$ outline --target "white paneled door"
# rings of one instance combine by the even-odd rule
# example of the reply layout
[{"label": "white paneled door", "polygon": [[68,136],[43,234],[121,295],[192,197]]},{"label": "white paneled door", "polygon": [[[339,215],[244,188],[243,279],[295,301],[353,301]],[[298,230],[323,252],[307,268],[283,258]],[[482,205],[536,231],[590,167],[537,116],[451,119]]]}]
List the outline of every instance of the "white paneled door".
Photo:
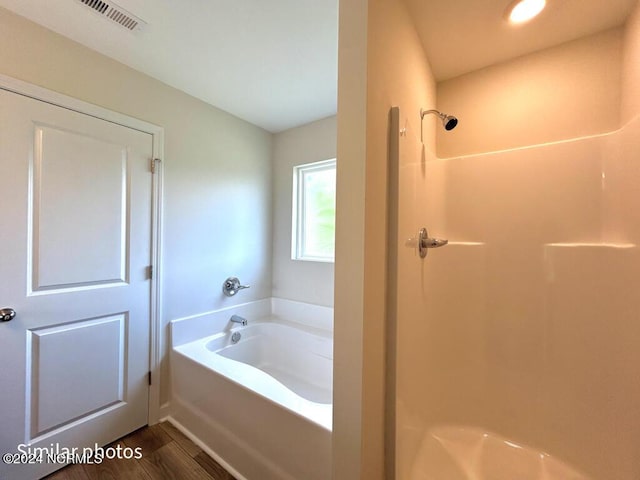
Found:
[{"label": "white paneled door", "polygon": [[147,423],[150,313],[150,262],[152,179],[149,167],[153,152],[152,135],[0,89],[0,306],[8,319],[15,310],[15,318],[0,322],[0,453],[5,455],[0,463],[0,479],[34,479],[61,467],[46,451],[34,456],[38,447],[61,451],[65,448],[101,446]]}]

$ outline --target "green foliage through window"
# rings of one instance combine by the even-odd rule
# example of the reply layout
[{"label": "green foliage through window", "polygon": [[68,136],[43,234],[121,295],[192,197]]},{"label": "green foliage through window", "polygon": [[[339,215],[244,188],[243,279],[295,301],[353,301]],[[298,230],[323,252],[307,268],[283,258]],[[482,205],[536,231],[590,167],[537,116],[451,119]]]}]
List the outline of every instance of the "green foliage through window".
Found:
[{"label": "green foliage through window", "polygon": [[294,223],[292,257],[295,259],[323,261],[333,261],[335,248],[335,220],[336,166],[335,159],[311,164],[294,167],[294,212],[293,219]]}]

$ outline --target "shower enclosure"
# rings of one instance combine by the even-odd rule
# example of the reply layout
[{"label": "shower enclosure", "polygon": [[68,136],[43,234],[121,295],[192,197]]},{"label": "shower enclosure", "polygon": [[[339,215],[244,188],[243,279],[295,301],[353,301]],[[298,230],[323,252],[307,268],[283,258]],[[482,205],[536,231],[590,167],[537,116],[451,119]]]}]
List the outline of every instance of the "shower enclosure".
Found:
[{"label": "shower enclosure", "polygon": [[[402,480],[444,479],[449,480],[565,480],[569,479],[632,480],[640,479],[640,209],[640,110],[629,109],[623,94],[618,126],[610,130],[487,151],[452,144],[461,128],[484,130],[501,111],[499,106],[478,125],[478,118],[460,111],[462,89],[492,77],[486,72],[453,85],[437,86],[438,106],[457,115],[461,121],[455,132],[446,132],[437,124],[438,150],[464,152],[440,159],[428,141],[421,142],[419,104],[391,108],[389,135],[390,272],[395,270],[390,287],[388,342],[391,392],[386,399],[393,413],[388,424],[393,433],[395,479]],[[418,252],[418,231],[425,226],[432,237],[448,239],[448,244],[421,258]],[[504,103],[512,109],[527,108],[522,99],[512,98]],[[593,122],[567,108],[565,113],[574,122]],[[477,99],[476,112],[489,99]]]},{"label": "shower enclosure", "polygon": [[[340,2],[340,42],[338,124],[338,176],[333,457],[334,478],[378,480],[636,480],[640,479],[640,216],[640,1],[634,0],[548,2],[547,14],[528,25],[512,29],[503,23],[503,11],[510,1],[344,0]],[[455,76],[436,78],[438,55],[453,64],[480,52],[485,37],[500,36],[512,47],[547,21],[545,32],[568,31],[579,15],[565,16],[576,7],[583,18],[600,19],[615,6],[625,9],[615,22],[551,45],[457,72]],[[422,258],[417,248],[423,227],[431,238],[449,241]],[[439,115],[423,115],[429,109],[455,116],[460,122],[449,132]],[[446,32],[428,44],[425,35]],[[444,10],[450,15],[423,15]],[[462,55],[450,54],[462,44]]]},{"label": "shower enclosure", "polygon": [[[640,108],[635,100],[640,89],[637,67],[640,38],[640,5],[624,29],[608,31],[437,85],[435,105],[461,119],[455,131],[447,132],[435,121],[436,145],[421,133],[421,106],[407,103],[391,110],[389,136],[391,254],[389,270],[398,272],[391,286],[389,342],[393,373],[390,378],[394,416],[395,478],[403,480],[433,479],[454,480],[565,480],[569,479],[630,480],[640,479],[640,208]],[[565,83],[575,96],[600,95],[604,106],[580,113],[582,106],[558,95]],[[449,240],[422,259],[416,247],[420,229],[426,227],[430,236]],[[569,116],[567,123],[553,117],[552,108]],[[610,119],[606,125],[598,124],[606,114]],[[612,62],[606,72],[601,62]]]},{"label": "shower enclosure", "polygon": [[[399,479],[445,478],[451,480],[506,478],[563,480],[569,478],[638,479],[640,434],[640,294],[640,217],[632,206],[637,202],[639,174],[640,122],[638,118],[611,134],[499,152],[439,160],[423,149],[418,135],[409,128],[396,141],[398,155],[395,179],[398,183],[397,250],[398,281],[395,288],[396,455]],[[411,238],[423,224],[436,236],[448,236],[449,244],[421,259]],[[399,136],[398,111],[393,111],[392,133]],[[543,453],[557,457],[556,461],[539,461]]]}]

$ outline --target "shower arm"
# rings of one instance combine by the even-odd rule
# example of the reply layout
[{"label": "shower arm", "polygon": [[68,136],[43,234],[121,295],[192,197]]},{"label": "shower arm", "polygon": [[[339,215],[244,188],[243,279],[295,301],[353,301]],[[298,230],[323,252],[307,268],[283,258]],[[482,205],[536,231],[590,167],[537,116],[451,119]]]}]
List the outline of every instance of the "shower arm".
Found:
[{"label": "shower arm", "polygon": [[437,115],[441,118],[442,118],[442,114],[438,110],[432,109],[424,111],[421,107],[420,111],[421,125],[421,143],[425,144],[424,143],[423,136],[423,120],[425,115],[432,113]]},{"label": "shower arm", "polygon": [[437,110],[433,109],[427,110],[425,111],[421,109],[420,112],[421,116],[421,120],[425,118],[423,117],[428,114],[433,113],[437,115],[442,118],[442,116],[443,114]]}]

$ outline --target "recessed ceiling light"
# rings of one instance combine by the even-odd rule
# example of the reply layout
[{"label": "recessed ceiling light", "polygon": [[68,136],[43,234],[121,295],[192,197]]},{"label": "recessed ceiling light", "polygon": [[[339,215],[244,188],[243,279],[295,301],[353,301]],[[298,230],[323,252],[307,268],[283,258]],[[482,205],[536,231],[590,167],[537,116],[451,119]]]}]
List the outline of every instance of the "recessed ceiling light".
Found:
[{"label": "recessed ceiling light", "polygon": [[511,23],[523,23],[530,20],[539,14],[546,6],[546,0],[518,0],[510,5],[506,11],[507,17]]}]

